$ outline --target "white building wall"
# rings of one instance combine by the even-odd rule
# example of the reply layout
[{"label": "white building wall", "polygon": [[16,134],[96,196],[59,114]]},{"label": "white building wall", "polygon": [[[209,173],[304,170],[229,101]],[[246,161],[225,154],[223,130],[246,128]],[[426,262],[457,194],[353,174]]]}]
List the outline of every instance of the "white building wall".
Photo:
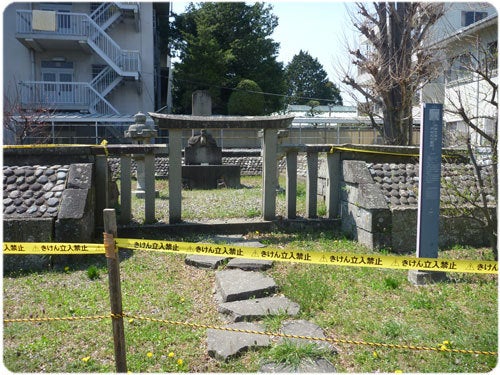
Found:
[{"label": "white building wall", "polygon": [[30,51],[15,39],[16,21],[14,16],[17,9],[31,9],[28,3],[13,3],[4,8],[3,19],[3,77],[4,95],[14,100],[18,81],[27,81],[36,79],[33,73],[35,68],[31,61]]},{"label": "white building wall", "polygon": [[[87,53],[80,49],[62,50],[49,49],[43,52],[34,52],[27,48],[16,39],[16,10],[21,9],[31,10],[39,7],[39,3],[27,3],[15,2],[5,7],[3,14],[3,53],[4,59],[3,68],[4,94],[14,99],[18,81],[32,81],[41,80],[41,60],[51,60],[56,57],[62,57],[74,63],[74,82],[89,82],[92,78],[92,64],[104,64],[103,60],[95,53]],[[133,18],[124,18],[110,27],[107,32],[123,50],[139,50],[141,57],[141,63],[140,82],[126,80],[105,98],[123,115],[129,114],[133,115],[139,111],[145,112],[154,111],[154,101],[155,93],[154,88],[153,3],[140,3],[140,28],[137,32]],[[71,3],[71,12],[78,13],[90,13],[90,3]]]}]

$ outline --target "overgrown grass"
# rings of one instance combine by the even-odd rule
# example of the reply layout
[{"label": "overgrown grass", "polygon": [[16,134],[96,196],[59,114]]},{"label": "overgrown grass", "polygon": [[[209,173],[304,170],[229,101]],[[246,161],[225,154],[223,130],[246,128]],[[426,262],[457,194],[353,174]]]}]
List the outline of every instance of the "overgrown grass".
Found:
[{"label": "overgrown grass", "polygon": [[[299,304],[301,309],[298,319],[307,319],[319,325],[329,337],[350,343],[337,343],[338,355],[325,354],[339,372],[489,372],[496,366],[497,357],[489,355],[367,346],[354,343],[364,341],[387,344],[488,351],[497,352],[498,326],[497,275],[449,274],[449,281],[420,287],[412,286],[407,280],[407,272],[398,270],[312,265],[276,262],[267,273],[275,279],[282,294]],[[124,312],[134,316],[211,325],[222,325],[213,296],[215,272],[185,265],[183,255],[146,252],[121,251],[120,266]],[[4,364],[9,370],[17,372],[114,372],[112,331],[110,318],[97,319],[64,321],[5,323],[3,328]],[[56,261],[54,268],[41,272],[26,271],[6,273],[3,278],[4,318],[106,316],[110,311],[105,257],[89,256],[71,261]],[[270,348],[246,352],[237,358],[226,362],[216,361],[207,355],[206,330],[134,318],[125,318],[125,329],[128,370],[135,372],[257,372],[262,364],[272,358],[295,363],[297,357],[314,357],[318,351],[300,351],[273,343]],[[358,253],[374,253],[368,249],[333,232],[302,231],[295,233],[249,233],[245,236],[273,247],[319,251],[342,251]],[[440,251],[439,257],[454,259],[492,259],[491,250],[456,247]],[[268,330],[276,331],[287,317],[280,316],[264,320]],[[214,203],[193,193],[201,210]],[[210,241],[202,236],[170,238],[181,241]],[[240,201],[230,198],[225,200],[228,212],[233,205],[245,207]]]}]

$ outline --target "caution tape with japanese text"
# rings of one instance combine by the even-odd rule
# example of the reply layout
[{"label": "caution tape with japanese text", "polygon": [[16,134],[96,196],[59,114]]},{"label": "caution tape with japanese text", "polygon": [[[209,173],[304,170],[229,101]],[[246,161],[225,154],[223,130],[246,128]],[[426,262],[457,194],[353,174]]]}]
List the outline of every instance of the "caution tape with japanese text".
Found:
[{"label": "caution tape with japanese text", "polygon": [[[460,260],[453,260],[437,258],[417,258],[413,257],[377,254],[366,254],[296,250],[271,248],[262,248],[228,245],[137,239],[129,239],[115,238],[116,247],[138,250],[177,253],[222,256],[234,258],[242,258],[314,264],[322,264],[340,266],[367,267],[412,270],[422,270],[448,272],[456,272],[494,274],[498,272],[498,265],[496,261]],[[63,254],[105,254],[105,249],[103,244],[50,243],[4,242],[3,247],[3,254],[44,254],[48,255]]]}]

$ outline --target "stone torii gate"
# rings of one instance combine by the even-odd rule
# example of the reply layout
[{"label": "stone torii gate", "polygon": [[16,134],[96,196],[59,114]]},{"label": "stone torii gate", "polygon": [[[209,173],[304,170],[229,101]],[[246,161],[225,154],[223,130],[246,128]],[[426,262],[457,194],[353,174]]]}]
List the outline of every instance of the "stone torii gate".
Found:
[{"label": "stone torii gate", "polygon": [[292,123],[294,116],[285,115],[279,116],[257,116],[253,117],[239,116],[205,116],[177,115],[154,113],[148,113],[160,129],[168,129],[169,133],[168,142],[169,164],[169,223],[180,223],[182,206],[181,200],[182,178],[182,130],[187,129],[263,129],[263,188],[262,211],[264,220],[274,220],[276,211],[277,165],[276,161],[278,146],[278,130],[288,128]]}]

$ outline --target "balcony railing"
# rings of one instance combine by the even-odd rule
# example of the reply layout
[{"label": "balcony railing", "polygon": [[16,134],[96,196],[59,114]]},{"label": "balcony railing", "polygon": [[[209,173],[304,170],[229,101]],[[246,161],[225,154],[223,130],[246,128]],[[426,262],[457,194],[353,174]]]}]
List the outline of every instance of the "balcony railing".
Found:
[{"label": "balcony railing", "polygon": [[[85,110],[93,113],[97,112],[105,114],[118,114],[119,112],[87,82],[60,82],[38,81],[23,81],[19,83],[19,90],[21,102],[24,107],[28,107],[73,110]],[[99,108],[95,108],[98,103]]]},{"label": "balcony railing", "polygon": [[74,13],[56,12],[56,22],[54,31],[39,30],[33,29],[33,15],[32,11],[26,10],[18,10],[16,14],[16,32],[19,34],[33,34],[43,36],[55,36],[66,37],[85,38],[89,45],[121,75],[132,75],[138,78],[138,73],[140,70],[140,55],[138,51],[123,50],[89,15],[82,13]]}]

